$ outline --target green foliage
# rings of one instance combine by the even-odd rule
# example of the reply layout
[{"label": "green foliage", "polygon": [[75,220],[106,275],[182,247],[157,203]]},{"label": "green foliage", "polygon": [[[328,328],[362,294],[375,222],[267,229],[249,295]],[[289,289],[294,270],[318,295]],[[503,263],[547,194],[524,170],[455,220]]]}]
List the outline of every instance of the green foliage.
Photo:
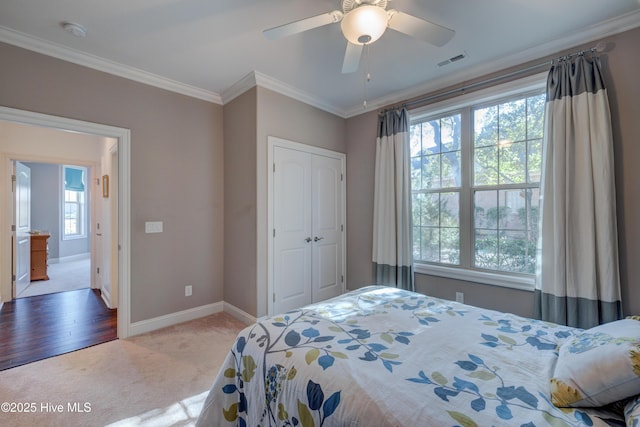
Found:
[{"label": "green foliage", "polygon": [[[472,110],[473,120],[472,162],[473,166],[472,185],[474,194],[496,192],[495,204],[489,199],[474,199],[474,228],[473,263],[476,267],[513,272],[534,273],[538,233],[538,190],[530,188],[539,183],[541,174],[545,95],[537,95],[508,101],[495,105]],[[461,182],[461,114],[455,114],[411,126],[411,181],[413,191],[414,256],[415,260],[450,264],[460,264],[460,209],[459,202]],[[514,206],[498,203],[507,192],[512,192],[511,200],[518,200]],[[508,191],[499,188],[508,184]],[[451,193],[457,197],[448,197]]]}]

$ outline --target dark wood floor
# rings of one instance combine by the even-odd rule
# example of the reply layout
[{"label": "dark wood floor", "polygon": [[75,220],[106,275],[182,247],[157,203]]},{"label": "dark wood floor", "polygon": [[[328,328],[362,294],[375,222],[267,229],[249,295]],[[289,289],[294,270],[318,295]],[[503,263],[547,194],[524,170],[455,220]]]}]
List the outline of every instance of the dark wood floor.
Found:
[{"label": "dark wood floor", "polygon": [[82,289],[71,291],[24,298],[5,303],[0,311],[0,370],[6,369],[109,341],[117,338],[117,310],[107,308],[101,298],[99,290]]}]

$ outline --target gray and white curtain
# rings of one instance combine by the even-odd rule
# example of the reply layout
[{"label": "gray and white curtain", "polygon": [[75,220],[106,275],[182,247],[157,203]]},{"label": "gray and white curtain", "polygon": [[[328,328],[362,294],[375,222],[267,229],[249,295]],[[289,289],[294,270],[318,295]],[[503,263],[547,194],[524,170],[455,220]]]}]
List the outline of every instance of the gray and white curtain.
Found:
[{"label": "gray and white curtain", "polygon": [[622,315],[619,278],[613,146],[609,106],[599,59],[580,56],[554,63],[548,75],[545,120],[541,212],[541,241],[537,267],[535,297],[537,318],[556,323],[583,328],[619,319]]},{"label": "gray and white curtain", "polygon": [[381,114],[378,120],[378,135],[376,143],[375,181],[374,196],[373,229],[373,264],[376,283],[393,286],[414,291],[414,279],[412,257],[411,211],[409,130],[408,114],[406,109],[388,111]]}]

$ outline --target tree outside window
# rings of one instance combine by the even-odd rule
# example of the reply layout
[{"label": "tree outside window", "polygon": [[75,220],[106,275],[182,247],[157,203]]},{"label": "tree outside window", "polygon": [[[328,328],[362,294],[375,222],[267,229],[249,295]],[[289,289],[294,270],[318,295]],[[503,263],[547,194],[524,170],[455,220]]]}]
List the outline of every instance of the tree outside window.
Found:
[{"label": "tree outside window", "polygon": [[[545,99],[544,94],[538,92],[487,105],[469,106],[456,112],[413,122],[411,128],[411,157],[413,216],[413,254],[416,262],[428,263],[497,272],[533,274],[535,269],[536,251],[538,239],[538,215]],[[467,136],[462,129],[470,129]]]}]

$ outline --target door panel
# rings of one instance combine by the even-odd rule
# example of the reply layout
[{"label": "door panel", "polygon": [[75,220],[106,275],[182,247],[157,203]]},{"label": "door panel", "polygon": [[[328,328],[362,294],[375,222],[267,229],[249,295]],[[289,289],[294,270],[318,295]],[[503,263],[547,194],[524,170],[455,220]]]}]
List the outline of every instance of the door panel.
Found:
[{"label": "door panel", "polygon": [[312,282],[312,293],[314,302],[321,301],[341,294],[343,289],[342,282],[342,220],[342,181],[342,165],[339,159],[318,155],[314,155],[312,159],[312,193],[313,201],[312,205],[314,246],[312,267],[314,270]]},{"label": "door panel", "polygon": [[31,270],[30,263],[30,234],[31,188],[31,172],[29,167],[20,162],[15,162],[15,167],[14,169],[16,178],[15,199],[15,226],[16,230],[15,234],[14,263],[14,270],[16,278],[15,282],[16,286],[25,287],[30,284],[30,274]]},{"label": "door panel", "polygon": [[311,256],[312,244],[307,240],[311,235],[311,197],[310,193],[311,165],[309,155],[298,151],[274,147],[274,160],[276,167],[274,174],[273,206],[274,212],[274,267],[273,265],[274,313],[285,312],[302,306],[312,302],[311,286]]}]

